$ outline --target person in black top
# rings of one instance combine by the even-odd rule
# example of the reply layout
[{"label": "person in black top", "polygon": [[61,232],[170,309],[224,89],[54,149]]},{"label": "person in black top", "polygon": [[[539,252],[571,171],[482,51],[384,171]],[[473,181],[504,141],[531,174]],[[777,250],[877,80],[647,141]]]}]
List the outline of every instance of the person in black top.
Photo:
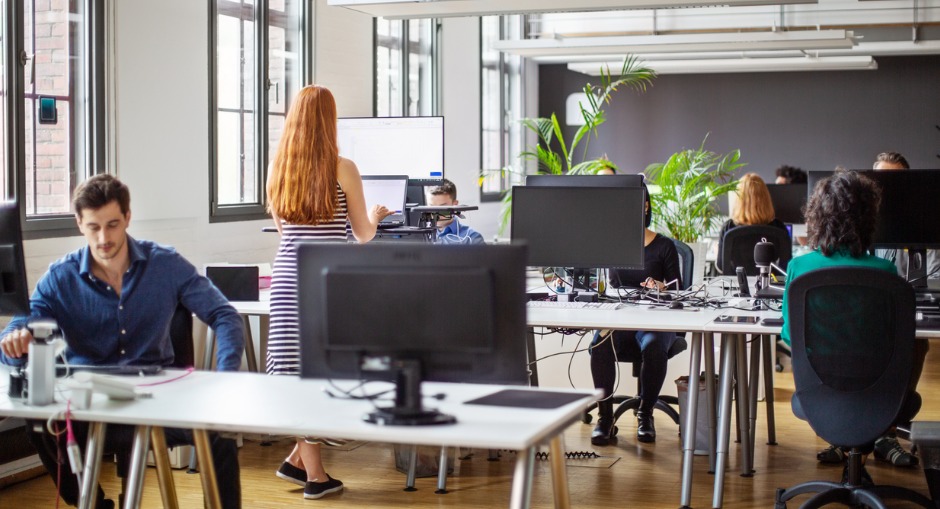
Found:
[{"label": "person in black top", "polygon": [[[637,439],[642,442],[654,442],[656,436],[652,412],[665,380],[669,350],[676,338],[675,332],[605,330],[596,332],[591,347],[591,370],[595,388],[603,389],[603,398],[598,401],[598,421],[591,438],[592,445],[608,445],[615,434],[612,396],[616,375],[617,359],[639,351],[642,357],[642,368],[639,381],[641,402],[637,414]],[[611,276],[611,285],[663,289],[681,281],[678,253],[672,240],[650,230],[651,212],[649,193],[646,194],[644,270],[613,270]]]},{"label": "person in black top", "polygon": [[761,178],[755,173],[747,173],[739,181],[736,193],[738,198],[736,206],[732,207],[731,218],[724,223],[719,234],[719,246],[718,253],[722,252],[722,245],[725,234],[730,230],[739,226],[750,225],[766,225],[778,227],[786,231],[786,225],[776,217],[771,197],[768,188]]}]

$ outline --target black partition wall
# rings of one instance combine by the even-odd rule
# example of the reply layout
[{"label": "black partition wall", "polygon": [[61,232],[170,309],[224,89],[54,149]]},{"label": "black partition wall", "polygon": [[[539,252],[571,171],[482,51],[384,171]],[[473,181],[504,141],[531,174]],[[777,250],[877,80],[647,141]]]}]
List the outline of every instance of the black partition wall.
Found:
[{"label": "black partition wall", "polygon": [[[622,87],[607,107],[608,119],[589,146],[592,158],[604,154],[626,171],[640,171],[652,162],[664,162],[671,154],[683,148],[698,147],[706,133],[710,133],[706,147],[719,153],[740,148],[746,171],[753,171],[772,181],[774,169],[784,163],[810,170],[832,170],[837,164],[856,169],[870,167],[877,153],[884,151],[902,152],[914,168],[940,167],[940,129],[940,60],[940,56],[876,57],[880,69],[872,71],[779,72],[684,75],[660,75],[642,95]],[[541,65],[539,72],[539,115],[548,116],[555,111],[564,124],[565,100],[572,93],[579,92],[586,82],[599,83],[600,78],[568,70],[565,65]],[[566,140],[570,140],[576,127],[566,127]]]}]

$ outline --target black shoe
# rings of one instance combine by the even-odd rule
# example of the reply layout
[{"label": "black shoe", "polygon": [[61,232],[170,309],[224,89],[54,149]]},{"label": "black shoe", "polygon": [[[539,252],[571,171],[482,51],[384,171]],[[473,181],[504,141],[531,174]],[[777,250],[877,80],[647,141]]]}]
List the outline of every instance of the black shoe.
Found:
[{"label": "black shoe", "polygon": [[653,415],[651,411],[637,411],[637,438],[640,442],[649,443],[655,442],[656,434]]},{"label": "black shoe", "polygon": [[913,467],[919,464],[918,458],[911,453],[903,449],[896,437],[890,436],[884,436],[875,441],[874,447],[874,455],[876,459],[890,463],[895,466],[906,467]]},{"label": "black shoe", "polygon": [[276,476],[282,479],[300,486],[305,486],[307,482],[307,474],[305,470],[294,466],[285,460],[276,472]]},{"label": "black shoe", "polygon": [[605,446],[616,440],[616,435],[618,430],[612,417],[606,418],[599,418],[598,422],[593,431],[591,437],[591,441],[592,445]]},{"label": "black shoe", "polygon": [[342,491],[344,487],[342,482],[327,475],[328,480],[324,482],[317,482],[309,481],[305,483],[304,492],[304,499],[318,499],[328,494],[336,492]]}]

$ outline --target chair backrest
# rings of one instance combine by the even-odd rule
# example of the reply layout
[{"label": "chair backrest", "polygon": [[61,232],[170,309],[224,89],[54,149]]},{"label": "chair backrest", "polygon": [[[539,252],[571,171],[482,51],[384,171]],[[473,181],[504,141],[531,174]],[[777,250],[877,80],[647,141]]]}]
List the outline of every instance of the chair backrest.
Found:
[{"label": "chair backrest", "polygon": [[736,267],[744,267],[746,274],[750,276],[758,275],[759,271],[754,262],[754,246],[763,239],[774,244],[778,257],[775,263],[785,270],[792,255],[792,242],[786,230],[774,226],[764,225],[746,225],[733,228],[727,231],[719,243],[718,268],[723,274],[734,274]]},{"label": "chair backrest", "polygon": [[688,245],[681,241],[673,239],[673,241],[679,256],[679,263],[681,279],[680,289],[687,290],[692,286],[694,261],[694,257],[692,249]]},{"label": "chair backrest", "polygon": [[174,352],[174,360],[171,367],[186,368],[194,366],[195,362],[195,356],[193,334],[193,323],[192,312],[181,304],[178,304],[171,321],[170,330],[170,337]]},{"label": "chair backrest", "polygon": [[862,268],[839,267],[814,270],[798,277],[791,282],[787,294],[788,315],[792,345],[792,366],[795,385],[794,404],[819,437],[834,445],[854,447],[871,443],[891,426],[900,413],[908,392],[913,360],[915,325],[915,303],[913,287],[898,276],[882,270]]}]

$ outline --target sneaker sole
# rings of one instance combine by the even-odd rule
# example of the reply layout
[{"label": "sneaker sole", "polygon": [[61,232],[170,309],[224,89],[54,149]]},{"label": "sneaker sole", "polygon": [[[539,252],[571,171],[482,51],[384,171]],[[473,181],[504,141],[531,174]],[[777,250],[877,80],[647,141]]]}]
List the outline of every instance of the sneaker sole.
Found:
[{"label": "sneaker sole", "polygon": [[334,488],[327,489],[320,493],[316,494],[310,494],[304,493],[304,499],[312,500],[321,498],[326,495],[337,492],[342,491],[345,487],[341,485]]},{"label": "sneaker sole", "polygon": [[307,481],[301,481],[295,478],[285,474],[279,471],[276,471],[276,476],[281,479],[303,487],[304,487]]},{"label": "sneaker sole", "polygon": [[655,436],[639,435],[638,434],[637,439],[637,440],[644,443],[654,443],[655,441]]}]

